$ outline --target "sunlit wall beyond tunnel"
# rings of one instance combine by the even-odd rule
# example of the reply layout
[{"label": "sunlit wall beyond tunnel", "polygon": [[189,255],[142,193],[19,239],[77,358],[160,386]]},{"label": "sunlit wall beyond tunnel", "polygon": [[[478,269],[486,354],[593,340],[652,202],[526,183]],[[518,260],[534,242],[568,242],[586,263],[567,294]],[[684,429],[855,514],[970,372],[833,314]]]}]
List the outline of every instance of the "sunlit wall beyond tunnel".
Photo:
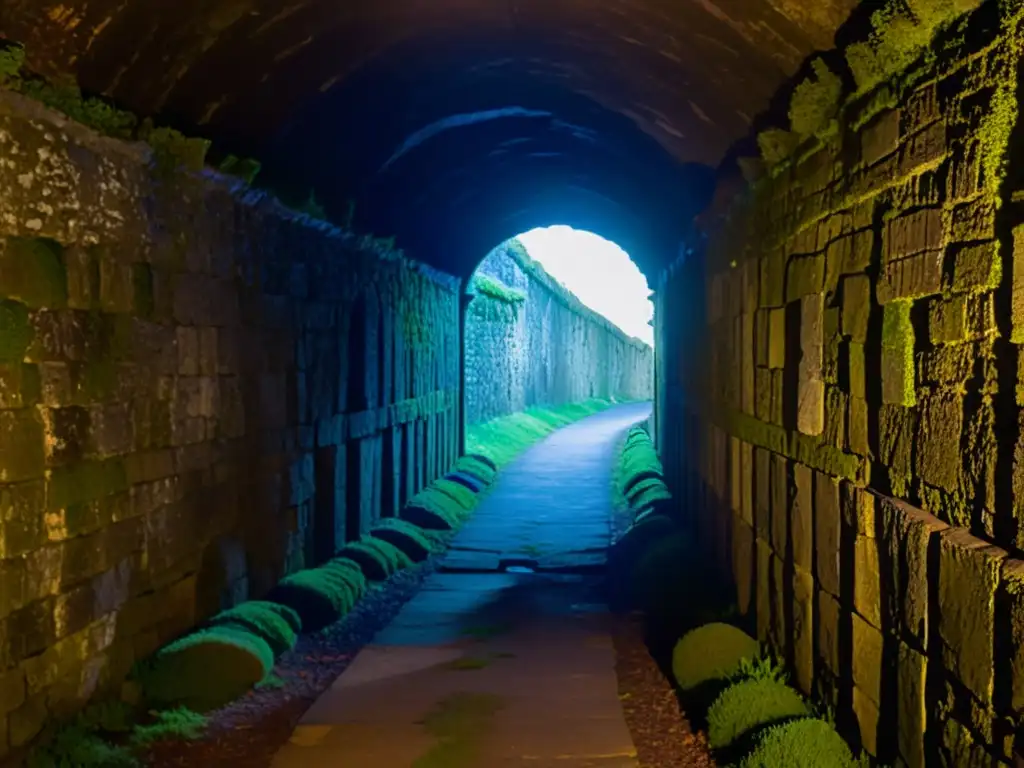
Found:
[{"label": "sunlit wall beyond tunnel", "polygon": [[[619,299],[601,307],[609,315],[615,313],[622,326],[625,318],[638,333],[652,330],[648,324],[652,311],[646,281],[622,250],[594,235],[565,228],[548,228],[506,241],[486,256],[469,282],[470,298],[465,317],[465,423],[474,424],[538,405],[556,405],[590,399],[648,400],[653,396],[653,350],[650,344],[625,332],[621,327],[582,302],[568,287],[548,273],[536,256],[547,259],[567,282],[597,288],[600,280],[581,282],[569,262],[591,258],[593,270],[601,270],[610,284],[622,279],[622,272],[632,268],[634,283],[618,291]],[[560,256],[550,246],[581,249],[577,253]],[[590,291],[591,307],[600,294]],[[612,260],[600,256],[612,248]],[[531,253],[524,241],[535,245]]]}]

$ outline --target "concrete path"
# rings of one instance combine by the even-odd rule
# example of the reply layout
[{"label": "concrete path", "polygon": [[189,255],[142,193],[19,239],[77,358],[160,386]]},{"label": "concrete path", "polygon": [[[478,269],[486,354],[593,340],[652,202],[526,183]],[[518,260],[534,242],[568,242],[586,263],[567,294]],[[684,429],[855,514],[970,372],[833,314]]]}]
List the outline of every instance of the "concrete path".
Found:
[{"label": "concrete path", "polygon": [[636,768],[635,752],[618,700],[613,650],[600,593],[600,569],[611,534],[611,471],[615,444],[629,426],[649,416],[649,403],[616,407],[556,432],[508,466],[456,538],[440,569],[304,716],[288,744],[274,759],[275,768]]}]

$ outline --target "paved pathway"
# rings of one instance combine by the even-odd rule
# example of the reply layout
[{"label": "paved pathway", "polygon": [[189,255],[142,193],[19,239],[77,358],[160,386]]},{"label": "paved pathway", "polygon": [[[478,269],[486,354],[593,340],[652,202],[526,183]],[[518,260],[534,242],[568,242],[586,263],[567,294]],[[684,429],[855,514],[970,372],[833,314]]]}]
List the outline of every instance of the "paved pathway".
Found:
[{"label": "paved pathway", "polygon": [[440,569],[309,710],[284,749],[273,760],[276,768],[636,768],[635,750],[621,712],[614,669],[614,656],[597,574],[611,535],[611,469],[615,444],[629,426],[650,414],[649,403],[617,406],[554,433],[503,470],[493,488],[457,536]]}]

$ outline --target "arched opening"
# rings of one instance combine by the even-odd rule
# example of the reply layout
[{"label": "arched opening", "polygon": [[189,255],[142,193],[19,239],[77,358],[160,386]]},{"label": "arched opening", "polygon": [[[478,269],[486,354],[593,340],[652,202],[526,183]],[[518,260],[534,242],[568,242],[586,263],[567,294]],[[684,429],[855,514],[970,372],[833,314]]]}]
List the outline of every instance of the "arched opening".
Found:
[{"label": "arched opening", "polygon": [[594,232],[565,225],[534,228],[503,242],[482,259],[467,282],[463,328],[463,417],[466,428],[538,407],[559,407],[590,400],[649,400],[653,395],[653,304],[647,279],[622,247]]}]

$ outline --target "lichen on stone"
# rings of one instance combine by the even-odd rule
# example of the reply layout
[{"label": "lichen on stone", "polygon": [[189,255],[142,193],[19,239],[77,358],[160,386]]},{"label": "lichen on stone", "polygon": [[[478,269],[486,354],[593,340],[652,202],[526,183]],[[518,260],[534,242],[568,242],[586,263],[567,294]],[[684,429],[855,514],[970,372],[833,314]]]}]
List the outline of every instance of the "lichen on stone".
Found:
[{"label": "lichen on stone", "polygon": [[779,129],[767,129],[757,135],[757,142],[767,169],[772,170],[778,168],[785,160],[791,156],[799,143],[799,137],[792,132]]}]

